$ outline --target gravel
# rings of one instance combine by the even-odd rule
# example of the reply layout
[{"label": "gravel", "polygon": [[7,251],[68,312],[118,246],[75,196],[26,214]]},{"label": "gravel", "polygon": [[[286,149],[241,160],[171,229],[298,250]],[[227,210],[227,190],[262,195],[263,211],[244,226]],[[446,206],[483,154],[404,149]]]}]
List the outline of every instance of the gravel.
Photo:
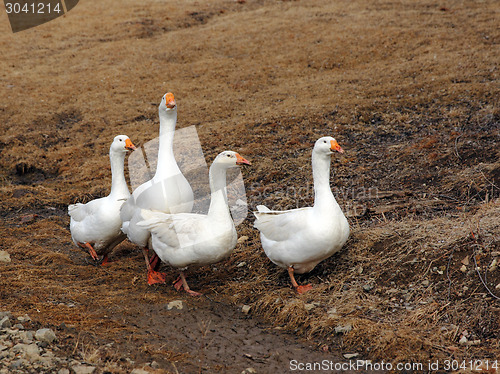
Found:
[{"label": "gravel", "polygon": [[0,311],[0,374],[23,374],[27,373],[40,374],[46,373],[69,374],[89,374],[98,373],[98,367],[85,362],[81,362],[69,357],[62,357],[62,352],[57,345],[58,341],[56,332],[50,328],[41,328],[37,330],[32,330],[25,328],[30,326],[31,318],[26,315],[15,318],[11,312],[6,312]]}]

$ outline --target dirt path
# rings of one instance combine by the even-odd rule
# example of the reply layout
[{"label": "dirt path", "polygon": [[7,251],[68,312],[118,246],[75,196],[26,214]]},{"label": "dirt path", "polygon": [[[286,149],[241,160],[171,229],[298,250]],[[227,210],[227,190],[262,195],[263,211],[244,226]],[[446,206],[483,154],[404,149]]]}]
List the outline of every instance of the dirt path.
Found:
[{"label": "dirt path", "polygon": [[168,305],[138,305],[136,309],[141,313],[135,317],[127,317],[126,321],[148,335],[148,344],[157,348],[164,347],[175,354],[182,355],[184,359],[180,362],[154,357],[164,368],[176,369],[181,373],[191,373],[203,368],[203,372],[216,372],[239,373],[247,368],[253,368],[258,373],[288,372],[292,360],[304,363],[320,362],[326,360],[336,363],[347,361],[335,353],[322,352],[311,342],[306,342],[292,335],[280,332],[260,323],[229,306],[206,297],[197,300],[191,299],[183,301],[184,308],[180,310],[174,308],[168,311]]}]

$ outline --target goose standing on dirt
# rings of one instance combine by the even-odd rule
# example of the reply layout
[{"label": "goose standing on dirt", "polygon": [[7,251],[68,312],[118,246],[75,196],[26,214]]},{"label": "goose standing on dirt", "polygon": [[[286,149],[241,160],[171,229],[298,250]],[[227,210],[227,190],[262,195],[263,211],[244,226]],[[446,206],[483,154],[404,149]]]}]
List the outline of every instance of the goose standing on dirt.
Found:
[{"label": "goose standing on dirt", "polygon": [[150,235],[149,231],[143,227],[138,226],[137,222],[145,220],[141,215],[141,209],[154,209],[166,213],[180,213],[191,212],[194,201],[192,188],[180,170],[174,157],[173,146],[174,133],[177,120],[177,106],[173,94],[169,92],[164,95],[159,106],[159,116],[160,122],[158,155],[156,172],[152,179],[136,188],[122,207],[121,218],[123,222],[122,229],[130,241],[142,247],[148,271],[148,284],[165,283],[165,274],[155,271],[154,267],[157,262],[156,254],[149,260]]},{"label": "goose standing on dirt", "polygon": [[272,262],[279,266],[287,269],[293,286],[299,294],[305,292],[312,288],[311,284],[299,286],[295,280],[294,273],[302,274],[310,271],[319,263],[340,250],[347,240],[349,235],[349,227],[348,222],[332,193],[329,182],[331,157],[332,152],[344,152],[335,139],[331,137],[322,137],[316,141],[312,153],[312,165],[314,185],[314,206],[284,211],[272,211],[262,205],[257,206],[258,212],[254,212],[256,219],[254,225],[260,232],[261,243],[266,254]]},{"label": "goose standing on dirt", "polygon": [[105,197],[93,200],[85,204],[77,203],[68,206],[68,213],[71,217],[70,222],[70,228],[72,239],[76,245],[84,249],[88,250],[92,258],[97,261],[100,255],[104,256],[101,264],[107,263],[108,254],[112,251],[113,248],[126,238],[121,229],[120,209],[126,200],[131,196],[125,179],[124,170],[124,161],[127,150],[135,150],[135,147],[129,138],[124,135],[118,135],[114,139],[110,147],[109,155],[110,159],[112,179],[111,190],[109,195]]},{"label": "goose standing on dirt", "polygon": [[181,269],[180,275],[174,282],[174,286],[178,291],[182,287],[185,291],[194,296],[202,295],[189,289],[183,270],[192,265],[204,265],[216,263],[229,256],[237,243],[237,233],[229,210],[226,189],[226,170],[245,164],[250,165],[248,161],[235,152],[229,151],[224,151],[215,158],[209,170],[209,178],[211,194],[211,200],[207,215],[190,213],[170,214],[149,210],[142,210],[142,216],[146,219],[137,225],[150,230],[152,238],[152,247],[162,261],[174,267]]}]

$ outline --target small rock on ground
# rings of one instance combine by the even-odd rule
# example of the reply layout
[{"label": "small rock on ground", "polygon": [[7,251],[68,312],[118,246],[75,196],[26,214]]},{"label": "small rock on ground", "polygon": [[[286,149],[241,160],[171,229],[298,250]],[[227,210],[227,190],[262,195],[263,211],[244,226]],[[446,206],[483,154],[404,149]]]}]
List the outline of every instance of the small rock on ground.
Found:
[{"label": "small rock on ground", "polygon": [[0,262],[6,263],[10,263],[11,261],[10,254],[8,252],[4,251],[0,251]]},{"label": "small rock on ground", "polygon": [[149,374],[151,373],[147,371],[142,369],[133,369],[131,372],[131,374]]},{"label": "small rock on ground", "polygon": [[359,356],[359,353],[352,353],[350,354],[344,354],[343,356],[347,359],[351,359]]},{"label": "small rock on ground", "polygon": [[247,368],[240,373],[242,374],[257,374],[257,371],[254,369],[250,367],[251,368]]},{"label": "small rock on ground", "polygon": [[8,316],[6,316],[2,318],[0,316],[0,328],[8,328],[12,327],[12,325]]},{"label": "small rock on ground", "polygon": [[171,310],[175,308],[179,310],[182,310],[184,307],[183,301],[181,300],[175,300],[168,303],[167,308],[169,310]]},{"label": "small rock on ground", "polygon": [[344,334],[351,331],[352,330],[352,326],[351,324],[348,324],[344,325],[339,325],[335,327],[335,333],[340,334]]},{"label": "small rock on ground", "polygon": [[95,367],[83,365],[75,365],[71,367],[71,368],[75,374],[92,374],[96,369]]},{"label": "small rock on ground", "polygon": [[48,328],[43,328],[38,330],[37,330],[35,334],[35,339],[39,341],[49,343],[49,344],[56,340],[56,336],[53,330]]}]

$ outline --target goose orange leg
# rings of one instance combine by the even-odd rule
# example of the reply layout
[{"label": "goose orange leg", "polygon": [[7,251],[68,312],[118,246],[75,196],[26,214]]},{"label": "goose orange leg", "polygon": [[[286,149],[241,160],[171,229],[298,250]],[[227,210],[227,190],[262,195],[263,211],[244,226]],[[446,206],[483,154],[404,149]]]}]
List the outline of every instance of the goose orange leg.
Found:
[{"label": "goose orange leg", "polygon": [[111,263],[108,258],[108,254],[105,254],[103,257],[102,261],[101,262],[101,266],[106,266],[111,264]]},{"label": "goose orange leg", "polygon": [[155,253],[154,252],[149,261],[149,265],[150,264],[152,269],[154,270],[158,270],[160,264],[160,260],[157,254]]},{"label": "goose orange leg", "polygon": [[311,284],[303,285],[304,286],[299,286],[295,279],[294,274],[294,269],[292,266],[288,266],[288,273],[291,280],[292,286],[296,289],[297,293],[301,294],[306,292],[312,289],[313,288]]},{"label": "goose orange leg", "polygon": [[165,283],[166,281],[166,274],[154,270],[150,263],[149,254],[149,250],[146,246],[145,248],[144,246],[143,251],[148,272],[147,278],[149,286],[158,283]]},{"label": "goose orange leg", "polygon": [[183,272],[181,271],[179,276],[173,283],[174,287],[178,292],[182,288],[189,294],[192,296],[202,296],[202,294],[191,290],[188,285],[185,276]]},{"label": "goose orange leg", "polygon": [[79,246],[85,249],[88,249],[90,255],[93,259],[93,260],[97,261],[99,257],[98,256],[95,250],[90,243],[86,242],[87,243],[78,243]]}]

